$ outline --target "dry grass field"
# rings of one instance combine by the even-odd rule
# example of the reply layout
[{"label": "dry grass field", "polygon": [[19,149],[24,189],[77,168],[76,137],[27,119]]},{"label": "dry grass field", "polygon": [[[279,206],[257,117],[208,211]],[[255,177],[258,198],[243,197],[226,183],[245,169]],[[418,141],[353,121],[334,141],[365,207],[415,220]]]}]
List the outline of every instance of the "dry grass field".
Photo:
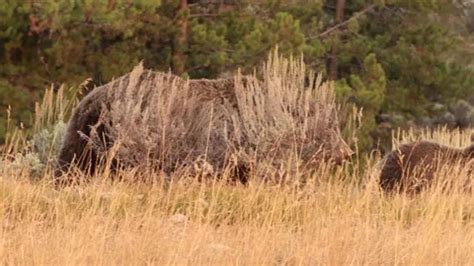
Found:
[{"label": "dry grass field", "polygon": [[[0,265],[11,265],[207,265],[472,265],[474,261],[474,195],[456,186],[447,190],[441,185],[447,180],[456,180],[469,174],[459,166],[441,171],[434,186],[416,195],[394,194],[388,195],[379,190],[378,181],[380,159],[376,154],[368,158],[354,157],[351,162],[335,168],[322,163],[307,180],[284,183],[264,182],[250,176],[249,185],[229,184],[219,179],[208,178],[203,182],[198,181],[199,177],[165,176],[161,173],[146,173],[129,170],[113,174],[106,171],[81,184],[58,188],[53,184],[52,171],[48,158],[54,157],[59,141],[55,131],[64,131],[64,124],[55,122],[63,120],[67,109],[74,104],[65,100],[62,89],[55,95],[48,89],[43,103],[38,105],[34,138],[27,141],[20,131],[12,131],[0,152]],[[470,132],[398,132],[393,138],[394,144],[421,138],[430,139],[456,147],[470,145]],[[77,180],[85,176],[72,173]],[[27,152],[33,149],[37,152],[34,156]],[[49,126],[52,131],[40,130]]]},{"label": "dry grass field", "polygon": [[[26,170],[4,163],[0,173],[0,208],[1,218],[0,241],[0,258],[2,264],[48,265],[107,264],[134,265],[138,264],[177,265],[191,264],[252,265],[260,264],[309,265],[327,264],[334,265],[358,264],[383,265],[469,265],[474,261],[474,197],[470,194],[456,189],[444,191],[435,186],[417,195],[383,195],[377,185],[377,160],[371,158],[366,166],[357,166],[357,161],[353,162],[352,170],[345,166],[332,171],[322,167],[307,183],[281,186],[251,182],[248,186],[230,185],[217,181],[201,182],[185,179],[165,184],[157,174],[154,182],[134,182],[136,174],[132,172],[122,172],[122,181],[112,182],[105,176],[96,178],[91,182],[60,189],[54,187],[47,176],[36,182]],[[469,144],[469,134],[444,134],[430,136],[442,142],[461,145]],[[466,172],[449,170],[441,179],[449,179]]]}]

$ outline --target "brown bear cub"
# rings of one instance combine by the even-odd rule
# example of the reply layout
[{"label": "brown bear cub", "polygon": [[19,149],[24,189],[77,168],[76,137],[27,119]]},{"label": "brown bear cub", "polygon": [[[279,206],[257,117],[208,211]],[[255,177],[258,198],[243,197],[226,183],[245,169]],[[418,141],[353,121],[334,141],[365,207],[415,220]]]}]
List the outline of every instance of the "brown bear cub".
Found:
[{"label": "brown bear cub", "polygon": [[469,171],[472,173],[474,162],[474,143],[463,149],[458,149],[427,141],[419,141],[401,145],[397,148],[386,155],[382,163],[382,168],[379,183],[384,191],[392,191],[396,190],[410,192],[419,192],[424,188],[432,181],[436,171],[446,165],[452,165],[456,163],[462,166],[470,167]]}]

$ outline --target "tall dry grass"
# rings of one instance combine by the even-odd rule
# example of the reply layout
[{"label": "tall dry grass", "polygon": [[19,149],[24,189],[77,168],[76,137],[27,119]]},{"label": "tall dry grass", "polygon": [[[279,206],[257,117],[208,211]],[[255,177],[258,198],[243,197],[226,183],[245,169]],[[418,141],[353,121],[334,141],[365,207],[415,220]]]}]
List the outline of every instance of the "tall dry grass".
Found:
[{"label": "tall dry grass", "polygon": [[[416,195],[395,194],[389,195],[382,193],[378,187],[379,157],[369,158],[363,165],[356,157],[351,165],[344,165],[334,169],[322,162],[303,184],[285,184],[250,182],[247,186],[231,185],[217,178],[201,182],[195,177],[181,178],[187,173],[177,172],[165,178],[162,173],[137,171],[133,169],[117,173],[121,178],[110,180],[111,173],[106,171],[86,183],[58,189],[52,183],[52,173],[46,166],[37,177],[17,156],[37,152],[23,134],[16,132],[10,136],[0,155],[0,263],[26,265],[80,265],[89,264],[108,265],[112,264],[129,265],[147,264],[168,265],[208,264],[215,265],[348,265],[470,265],[474,260],[474,196],[461,189],[445,190],[438,184]],[[402,132],[393,136],[394,144],[424,137],[457,147],[469,145],[469,133],[440,131]],[[38,108],[38,120],[49,126],[62,119],[60,112],[46,111],[55,105],[53,100],[46,100],[43,108]],[[446,180],[469,174],[458,166],[442,173],[438,178]],[[55,99],[53,93],[46,99]],[[145,179],[150,182],[136,182]]]},{"label": "tall dry grass", "polygon": [[[98,177],[92,182],[57,190],[45,179],[34,183],[25,172],[9,171],[8,167],[2,167],[0,174],[0,210],[1,218],[0,241],[0,261],[5,264],[69,265],[84,264],[149,264],[164,265],[203,264],[226,265],[230,264],[249,265],[275,264],[296,265],[341,264],[400,265],[468,265],[474,261],[474,199],[471,194],[455,190],[448,193],[435,189],[426,190],[415,196],[382,194],[377,187],[377,167],[375,161],[371,161],[364,174],[354,175],[340,169],[334,172],[321,169],[303,186],[274,185],[250,183],[247,187],[237,185],[233,186],[218,181],[203,183],[196,180],[182,179],[169,183],[157,181],[150,183],[134,182],[136,172],[122,172],[122,181],[114,182]],[[362,180],[361,184],[350,180]]]},{"label": "tall dry grass", "polygon": [[[11,159],[14,150],[20,148],[21,144],[6,144],[10,148],[3,150],[0,171],[0,258],[1,264],[75,265],[94,264],[105,265],[116,264],[127,265],[131,264],[182,265],[186,264],[241,265],[283,264],[287,265],[352,264],[391,265],[470,265],[474,259],[474,196],[459,189],[446,191],[435,186],[414,196],[401,194],[385,195],[378,188],[378,160],[370,158],[362,170],[356,160],[350,172],[347,166],[332,170],[323,163],[304,185],[277,185],[270,183],[251,183],[247,186],[233,185],[217,180],[203,182],[190,178],[172,178],[173,182],[165,182],[159,173],[150,173],[152,182],[136,182],[138,173],[132,170],[118,173],[123,178],[114,182],[107,178],[108,173],[95,177],[91,182],[60,189],[51,184],[51,175],[47,170],[41,179],[32,178],[31,172],[16,167]],[[469,144],[469,134],[465,132],[427,131],[421,134],[439,142],[461,147]],[[441,178],[450,179],[467,173],[461,169],[443,172]],[[421,138],[418,132],[400,133],[401,141]]]}]

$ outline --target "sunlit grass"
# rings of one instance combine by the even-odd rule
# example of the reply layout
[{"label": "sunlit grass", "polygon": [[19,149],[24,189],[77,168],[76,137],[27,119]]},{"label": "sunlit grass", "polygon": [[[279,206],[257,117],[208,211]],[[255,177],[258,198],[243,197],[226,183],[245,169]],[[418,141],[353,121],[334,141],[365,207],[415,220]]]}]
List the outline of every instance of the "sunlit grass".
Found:
[{"label": "sunlit grass", "polygon": [[[474,259],[474,196],[462,190],[443,191],[434,187],[416,195],[386,195],[380,192],[377,185],[377,161],[369,161],[366,169],[355,174],[341,170],[321,170],[303,185],[287,185],[281,186],[253,181],[247,186],[227,184],[221,181],[198,182],[192,179],[175,178],[175,182],[165,182],[157,173],[152,182],[137,182],[135,172],[122,172],[122,181],[113,182],[98,176],[88,183],[57,189],[50,181],[50,175],[33,182],[26,171],[13,170],[7,165],[0,171],[0,210],[1,216],[0,257],[3,264],[141,264],[145,263],[164,264],[288,264],[292,265],[337,264],[409,264],[413,265],[454,264],[469,265]],[[468,141],[463,135],[464,144]]]},{"label": "sunlit grass", "polygon": [[[75,185],[60,187],[53,181],[53,166],[59,140],[64,132],[60,124],[75,102],[68,99],[62,88],[58,92],[48,91],[42,104],[37,106],[33,138],[28,138],[23,130],[12,130],[0,150],[0,263],[27,265],[131,265],[154,264],[159,265],[208,264],[231,265],[345,265],[350,264],[381,265],[470,265],[474,260],[474,198],[472,192],[455,182],[453,187],[446,189],[445,180],[464,180],[465,175],[473,175],[459,164],[442,169],[433,186],[416,195],[386,194],[380,191],[378,181],[380,159],[375,152],[373,158],[354,156],[352,163],[333,168],[322,162],[307,179],[289,177],[290,182],[263,182],[261,176],[250,176],[249,185],[225,183],[226,178],[203,178],[178,171],[173,174],[157,173],[131,170],[114,173],[108,170],[93,177],[85,176],[73,169],[69,174],[74,180],[85,180]],[[465,147],[471,143],[469,132],[428,131],[420,132],[411,131],[394,133],[393,144],[426,138],[455,147]],[[288,163],[286,173],[292,173],[294,166]]]}]

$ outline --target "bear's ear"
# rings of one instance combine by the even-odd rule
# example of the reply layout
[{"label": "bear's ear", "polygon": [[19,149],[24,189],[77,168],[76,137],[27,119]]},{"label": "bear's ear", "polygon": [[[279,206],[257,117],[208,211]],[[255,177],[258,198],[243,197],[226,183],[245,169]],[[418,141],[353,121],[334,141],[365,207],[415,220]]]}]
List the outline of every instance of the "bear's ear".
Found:
[{"label": "bear's ear", "polygon": [[474,145],[474,132],[472,132],[471,135],[471,143],[473,143]]}]

